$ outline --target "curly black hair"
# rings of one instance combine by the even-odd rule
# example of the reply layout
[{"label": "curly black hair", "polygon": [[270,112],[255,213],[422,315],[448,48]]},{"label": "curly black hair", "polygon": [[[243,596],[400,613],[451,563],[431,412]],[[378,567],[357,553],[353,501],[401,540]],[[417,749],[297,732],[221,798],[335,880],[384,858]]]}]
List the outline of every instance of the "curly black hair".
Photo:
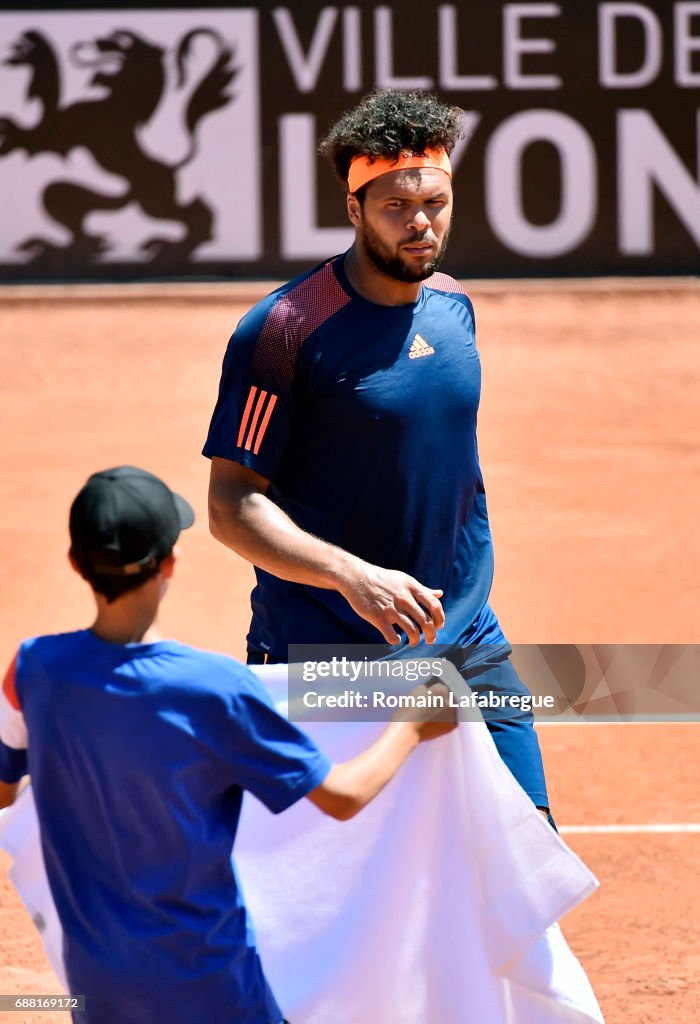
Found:
[{"label": "curly black hair", "polygon": [[397,158],[403,150],[420,155],[429,149],[443,147],[449,155],[457,140],[463,136],[462,109],[444,104],[433,94],[417,91],[404,91],[393,89],[377,89],[366,95],[358,105],[345,113],[330,129],[327,135],[320,143],[319,152],[330,160],[339,179],[346,186],[351,161],[355,156]]}]

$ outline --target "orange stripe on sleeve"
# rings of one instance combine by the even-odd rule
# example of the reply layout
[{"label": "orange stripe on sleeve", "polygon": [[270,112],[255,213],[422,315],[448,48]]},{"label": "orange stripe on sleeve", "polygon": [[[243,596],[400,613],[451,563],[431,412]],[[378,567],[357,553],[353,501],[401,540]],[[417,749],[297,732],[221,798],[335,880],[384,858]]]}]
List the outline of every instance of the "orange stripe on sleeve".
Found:
[{"label": "orange stripe on sleeve", "polygon": [[257,455],[269,423],[273,411],[277,401],[277,396],[272,394],[258,432],[253,453]]},{"label": "orange stripe on sleeve", "polygon": [[268,392],[261,390],[257,400],[250,428],[245,441],[245,446],[246,450],[250,450],[252,441],[263,406],[268,396]]},{"label": "orange stripe on sleeve", "polygon": [[241,421],[240,427],[237,440],[237,447],[241,447],[242,445],[248,421],[253,404],[254,399],[257,392],[257,387],[251,386],[249,394]]},{"label": "orange stripe on sleeve", "polygon": [[21,709],[16,691],[16,677],[17,653],[11,663],[5,675],[2,686],[2,691],[12,708],[17,711],[21,711]]}]

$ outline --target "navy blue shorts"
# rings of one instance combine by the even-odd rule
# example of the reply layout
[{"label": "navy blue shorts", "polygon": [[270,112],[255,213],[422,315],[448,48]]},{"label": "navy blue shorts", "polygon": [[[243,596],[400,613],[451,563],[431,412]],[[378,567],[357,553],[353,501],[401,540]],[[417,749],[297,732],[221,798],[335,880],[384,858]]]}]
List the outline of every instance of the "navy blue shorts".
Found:
[{"label": "navy blue shorts", "polygon": [[[530,708],[512,707],[506,711],[502,708],[497,710],[482,708],[482,715],[502,759],[521,786],[538,807],[549,808],[549,803],[539,742],[534,726],[534,716]],[[495,694],[527,696],[530,692],[520,678],[510,659],[511,648],[507,646],[497,649],[477,664],[463,666],[459,671],[465,681],[475,693],[487,695],[491,692]]]}]

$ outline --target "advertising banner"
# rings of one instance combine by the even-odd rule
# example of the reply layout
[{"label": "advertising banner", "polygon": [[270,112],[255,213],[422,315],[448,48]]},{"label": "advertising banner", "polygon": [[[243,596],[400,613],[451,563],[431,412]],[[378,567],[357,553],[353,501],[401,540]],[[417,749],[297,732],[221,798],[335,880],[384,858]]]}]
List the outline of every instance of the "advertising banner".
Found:
[{"label": "advertising banner", "polygon": [[406,3],[327,5],[312,2],[149,6],[129,9],[114,4],[0,8],[0,187],[3,197],[0,273],[5,279],[243,276],[288,278],[346,247],[351,240],[341,188],[317,153],[318,141],[335,118],[373,87],[430,90],[464,110],[465,137],[454,152],[456,205],[446,271],[465,277],[697,273],[700,238],[700,0],[650,0],[646,2]]}]

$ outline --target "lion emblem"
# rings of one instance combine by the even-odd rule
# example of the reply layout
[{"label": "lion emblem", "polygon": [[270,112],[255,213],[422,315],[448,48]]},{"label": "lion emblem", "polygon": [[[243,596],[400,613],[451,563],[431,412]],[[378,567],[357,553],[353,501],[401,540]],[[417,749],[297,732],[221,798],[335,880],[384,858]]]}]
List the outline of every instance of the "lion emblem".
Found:
[{"label": "lion emblem", "polygon": [[[89,261],[110,249],[106,237],[88,233],[84,224],[90,213],[120,209],[135,202],[148,217],[182,223],[184,232],[179,240],[153,236],[141,245],[152,261],[184,262],[198,246],[212,238],[213,213],[201,197],[183,205],[177,198],[177,172],[195,156],[197,126],[209,114],[232,101],[226,90],[239,71],[233,64],[234,55],[216,31],[199,27],[185,34],[176,48],[177,88],[186,91],[183,116],[189,147],[185,158],[171,165],[144,152],[136,131],[150,121],[161,102],[166,86],[165,50],[130,31],[121,30],[73,47],[69,58],[80,67],[95,68],[89,85],[102,87],[100,95],[62,106],[59,66],[53,47],[39,31],[27,31],[16,41],[4,63],[31,69],[26,98],[40,101],[42,113],[34,127],[22,127],[9,118],[0,118],[0,155],[24,149],[29,156],[48,152],[65,156],[76,147],[85,147],[102,169],[126,180],[128,189],[119,196],[101,194],[75,182],[56,180],[46,187],[41,198],[47,214],[70,234],[70,240],[63,246],[37,236],[24,239],[17,248],[30,254],[30,264],[56,265],[67,256]],[[207,36],[215,43],[215,56],[196,82],[189,81],[188,63],[196,37]]]}]

